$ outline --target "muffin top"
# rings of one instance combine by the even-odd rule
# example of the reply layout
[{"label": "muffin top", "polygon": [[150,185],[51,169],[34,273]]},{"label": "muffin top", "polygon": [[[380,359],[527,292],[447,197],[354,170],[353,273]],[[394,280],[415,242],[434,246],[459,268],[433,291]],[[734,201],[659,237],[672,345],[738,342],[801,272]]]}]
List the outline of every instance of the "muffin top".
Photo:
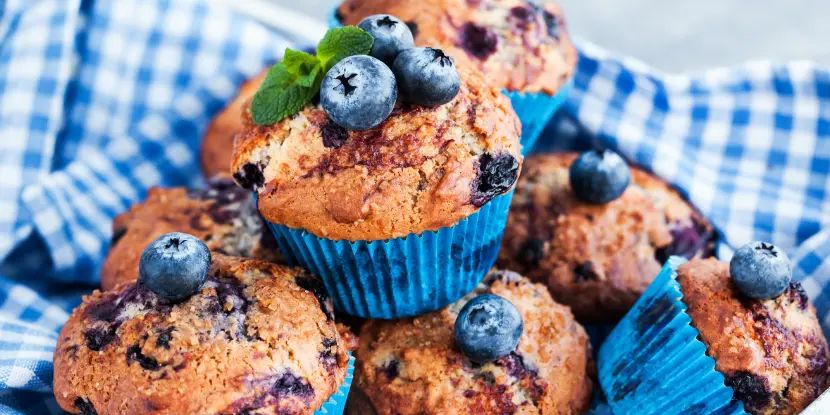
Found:
[{"label": "muffin top", "polygon": [[416,45],[436,45],[456,57],[478,68],[495,84],[508,90],[531,93],[542,92],[552,95],[568,80],[573,73],[577,57],[576,50],[568,35],[562,10],[558,5],[551,3],[537,4],[520,0],[345,0],[337,10],[337,16],[344,25],[356,25],[365,17],[376,14],[391,14],[407,22],[414,35]]},{"label": "muffin top", "polygon": [[243,126],[241,115],[244,106],[253,96],[267,73],[266,69],[256,77],[244,82],[237,93],[236,97],[228,103],[226,107],[213,118],[203,137],[200,156],[203,173],[206,178],[211,178],[219,174],[230,175],[230,167],[232,159],[234,138],[238,132],[242,130]]},{"label": "muffin top", "polygon": [[799,282],[791,282],[788,291],[772,300],[754,300],[741,294],[730,277],[729,264],[712,259],[691,261],[678,267],[677,273],[687,311],[707,348],[707,355],[715,359],[715,368],[725,376],[727,385],[732,386],[736,397],[742,401],[747,411],[753,414],[797,414],[805,408],[830,385],[830,357],[827,344],[814,310]]},{"label": "muffin top", "polygon": [[230,255],[255,258],[278,263],[283,260],[275,240],[257,211],[255,201],[251,193],[237,187],[229,177],[216,177],[208,181],[207,187],[202,189],[170,188],[150,188],[146,201],[133,206],[126,212],[116,217],[113,223],[113,236],[110,249],[102,267],[102,289],[109,290],[121,283],[137,281],[139,259],[146,246],[163,234],[175,231],[189,233],[203,240],[210,250]]},{"label": "muffin top", "polygon": [[320,407],[345,379],[349,359],[347,352],[355,340],[345,329],[342,338],[332,317],[332,308],[321,281],[305,272],[260,261],[214,254],[208,278],[200,291],[180,303],[173,303],[157,295],[142,285],[128,284],[107,292],[97,291],[85,298],[62,329],[55,351],[55,395],[61,407],[73,413],[94,414],[181,414],[262,413],[310,414]]},{"label": "muffin top", "polygon": [[712,227],[674,190],[663,181],[637,168],[631,168],[631,181],[622,196],[611,202],[600,205],[585,203],[575,197],[569,182],[569,167],[578,155],[573,153],[539,155],[528,158],[514,194],[498,262],[499,266],[521,272],[532,280],[546,284],[556,300],[570,306],[578,319],[588,321],[615,321],[622,317],[649,285],[669,256],[705,257],[713,255],[715,233]]},{"label": "muffin top", "polygon": [[332,122],[319,105],[309,104],[298,113],[270,126],[253,124],[249,110],[244,112],[245,129],[237,136],[232,169],[235,180],[240,186],[257,192],[260,214],[273,223],[306,230],[317,236],[337,240],[380,240],[447,227],[472,214],[495,196],[510,191],[520,168],[520,123],[508,99],[488,83],[478,71],[470,68],[459,68],[462,89],[450,103],[434,107],[426,107],[397,103],[391,115],[378,126],[367,130],[347,130]]},{"label": "muffin top", "polygon": [[[391,321],[370,320],[361,329],[356,372],[347,410],[349,414],[520,414],[582,413],[587,409],[592,390],[594,369],[589,341],[584,330],[574,319],[568,308],[555,303],[543,286],[533,284],[517,274],[505,271],[492,271],[473,293],[444,309],[414,318]],[[471,298],[487,293],[502,296],[514,304],[523,318],[524,328],[516,351],[495,361],[481,365],[473,363],[460,352],[454,339],[454,324],[459,311]]]}]

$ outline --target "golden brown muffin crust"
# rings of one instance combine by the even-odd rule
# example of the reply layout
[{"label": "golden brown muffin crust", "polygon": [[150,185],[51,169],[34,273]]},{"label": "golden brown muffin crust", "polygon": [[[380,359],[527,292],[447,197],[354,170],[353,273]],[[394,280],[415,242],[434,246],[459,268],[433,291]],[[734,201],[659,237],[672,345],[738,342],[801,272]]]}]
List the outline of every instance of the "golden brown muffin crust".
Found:
[{"label": "golden brown muffin crust", "polygon": [[336,12],[343,25],[357,25],[363,18],[376,14],[391,14],[406,22],[413,31],[416,45],[438,47],[480,69],[494,84],[509,90],[529,93],[540,92],[552,95],[572,76],[578,54],[568,35],[562,10],[558,5],[548,2],[538,5],[522,0],[345,0]]},{"label": "golden brown muffin crust", "polygon": [[707,355],[715,359],[715,368],[726,377],[726,383],[732,387],[736,396],[742,400],[747,411],[753,414],[797,414],[805,408],[830,385],[830,371],[828,347],[817,319],[815,310],[798,282],[793,282],[784,294],[772,300],[754,300],[740,294],[730,277],[728,263],[709,259],[691,261],[678,267],[678,278],[684,297],[682,302],[688,306],[687,311],[707,348]]},{"label": "golden brown muffin crust", "polygon": [[258,213],[254,199],[250,192],[238,188],[229,177],[217,177],[210,180],[205,189],[167,188],[152,187],[148,192],[145,202],[132,206],[130,210],[116,217],[113,223],[113,239],[101,271],[102,289],[109,290],[122,283],[137,281],[139,273],[138,265],[143,249],[156,239],[169,232],[182,232],[191,234],[204,241],[210,250],[230,255],[256,258],[277,263],[283,262],[283,258],[272,235]]},{"label": "golden brown muffin crust", "polygon": [[[567,307],[555,303],[543,286],[533,284],[517,274],[506,271],[492,271],[472,294],[444,309],[415,318],[392,321],[370,320],[362,327],[358,351],[358,361],[347,413],[369,415],[372,407],[378,415],[494,414],[581,414],[587,409],[592,391],[594,370],[590,344],[584,330],[575,320]],[[498,294],[512,302],[523,316],[524,330],[516,351],[491,363],[476,365],[463,356],[456,347],[453,333],[456,316],[465,303],[474,297],[486,293]]]},{"label": "golden brown muffin crust", "polygon": [[450,103],[435,107],[426,107],[397,104],[391,115],[379,126],[365,131],[346,130],[330,121],[321,106],[309,104],[297,114],[271,126],[259,126],[253,123],[247,110],[245,130],[237,136],[232,172],[240,187],[255,190],[259,196],[259,210],[266,219],[274,223],[307,230],[317,236],[340,240],[383,240],[450,226],[477,211],[489,198],[483,200],[477,192],[482,161],[488,157],[508,157],[520,167],[519,121],[507,98],[485,81],[480,73],[472,69],[458,68],[462,83],[460,92]]},{"label": "golden brown muffin crust", "polygon": [[[672,254],[711,256],[714,246],[714,230],[676,191],[664,182],[642,170],[633,167],[631,184],[620,198],[604,205],[593,205],[577,200],[570,189],[569,168],[578,155],[573,153],[539,155],[528,158],[515,191],[498,261],[500,267],[516,270],[534,281],[546,284],[557,301],[570,306],[580,321],[617,321],[632,306],[658,273],[664,260]],[[693,238],[695,234],[703,235],[696,245]]]},{"label": "golden brown muffin crust", "polygon": [[61,331],[54,357],[54,393],[61,407],[72,413],[123,414],[217,414],[221,413],[294,414],[312,414],[345,379],[348,363],[347,351],[354,341],[346,330],[339,330],[332,318],[332,303],[326,298],[320,280],[302,271],[259,261],[213,254],[210,274],[202,290],[181,303],[174,304],[159,297],[141,285],[126,284],[107,292],[96,291],[84,299]]},{"label": "golden brown muffin crust", "polygon": [[245,104],[255,93],[267,73],[266,69],[257,76],[243,83],[234,99],[220,112],[213,119],[207,129],[203,138],[201,149],[201,164],[205,178],[212,178],[219,174],[230,175],[230,166],[232,161],[234,137],[242,130],[243,126],[241,115]]}]

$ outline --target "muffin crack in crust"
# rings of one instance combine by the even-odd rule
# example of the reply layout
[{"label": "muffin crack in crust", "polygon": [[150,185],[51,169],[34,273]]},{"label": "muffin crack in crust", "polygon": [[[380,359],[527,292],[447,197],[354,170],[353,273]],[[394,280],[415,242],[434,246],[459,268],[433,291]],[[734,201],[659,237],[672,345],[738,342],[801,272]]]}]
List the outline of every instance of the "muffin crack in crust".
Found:
[{"label": "muffin crack in crust", "polygon": [[500,267],[516,270],[534,281],[546,283],[556,300],[570,306],[578,318],[587,321],[616,321],[629,309],[644,291],[669,256],[706,257],[714,254],[715,229],[674,190],[661,180],[637,168],[631,168],[632,178],[628,187],[618,199],[602,205],[591,204],[579,201],[571,189],[569,179],[569,166],[579,155],[572,153],[538,155],[528,158],[516,187],[498,261]]},{"label": "muffin crack in crust", "polygon": [[55,393],[61,407],[72,412],[105,414],[191,414],[261,413],[310,414],[332,395],[345,378],[348,362],[347,352],[354,342],[352,335],[339,328],[330,317],[333,307],[328,298],[307,288],[315,285],[307,280],[316,278],[298,269],[214,253],[210,273],[200,292],[179,303],[165,300],[142,285],[127,284],[105,293],[96,291],[77,308],[61,332],[55,354]]},{"label": "muffin crack in crust", "polygon": [[[585,411],[590,400],[594,370],[589,342],[583,328],[577,324],[567,307],[556,304],[542,285],[535,285],[514,273],[503,271],[492,271],[472,294],[444,309],[414,318],[390,321],[370,320],[362,327],[354,385],[347,413],[402,414],[410,414],[487,413],[510,414],[581,413]],[[481,365],[470,361],[457,349],[453,332],[455,318],[468,300],[486,293],[502,296],[514,304],[523,316],[524,330],[516,350],[492,362]]]},{"label": "muffin crack in crust", "polygon": [[416,29],[412,30],[416,45],[440,47],[456,58],[460,65],[471,65],[482,71],[494,84],[509,90],[531,93],[540,92],[552,95],[572,76],[578,54],[566,31],[566,26],[561,8],[549,1],[539,5],[526,1],[518,0],[345,0],[336,12],[343,25],[357,25],[363,18],[376,14],[392,14]]},{"label": "muffin crack in crust", "polygon": [[726,384],[732,388],[736,397],[742,401],[747,411],[753,414],[797,414],[824,391],[830,384],[830,355],[813,307],[807,302],[799,283],[793,282],[783,294],[772,300],[754,300],[740,294],[729,274],[729,263],[710,260],[693,260],[677,268],[678,278],[693,326],[699,331],[701,340],[706,344],[707,354],[715,360],[715,368],[724,375]]},{"label": "muffin crack in crust", "polygon": [[268,127],[254,124],[249,110],[244,113],[245,129],[237,136],[232,171],[238,186],[257,192],[259,211],[270,222],[308,231],[317,236],[335,240],[383,240],[450,226],[475,212],[487,201],[510,190],[511,183],[481,192],[477,183],[482,165],[480,161],[489,158],[501,160],[505,176],[517,176],[521,165],[519,138],[520,125],[508,99],[488,83],[477,70],[460,68],[461,90],[450,103],[434,107],[397,103],[390,116],[377,127],[362,131],[337,128],[319,105],[310,104],[296,114]]}]

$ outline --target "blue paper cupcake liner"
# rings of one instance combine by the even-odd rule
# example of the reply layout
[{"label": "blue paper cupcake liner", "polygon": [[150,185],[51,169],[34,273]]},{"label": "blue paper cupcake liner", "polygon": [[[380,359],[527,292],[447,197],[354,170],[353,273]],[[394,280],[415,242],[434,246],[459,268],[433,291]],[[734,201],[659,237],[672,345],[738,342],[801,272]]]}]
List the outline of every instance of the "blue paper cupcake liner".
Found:
[{"label": "blue paper cupcake liner", "polygon": [[685,259],[672,256],[646,291],[607,338],[599,352],[598,367],[600,384],[614,413],[646,415],[697,414],[746,414],[741,402],[733,399],[733,390],[724,384],[724,376],[715,370],[715,360],[706,355],[705,344],[698,339],[699,332],[690,325],[691,321],[678,283],[676,269]]},{"label": "blue paper cupcake liner", "polygon": [[563,105],[572,87],[572,81],[568,80],[553,96],[542,93],[526,93],[511,91],[503,91],[510,99],[513,107],[520,120],[522,128],[522,134],[520,142],[522,146],[521,153],[523,156],[528,154],[532,149],[544,128],[551,119],[556,111]]},{"label": "blue paper cupcake liner", "polygon": [[328,401],[324,402],[320,408],[314,412],[314,415],[342,415],[344,412],[347,399],[353,379],[353,375],[355,358],[350,354],[348,364],[348,368],[346,376],[343,382],[334,394],[329,397]]},{"label": "blue paper cupcake liner", "polygon": [[[503,90],[504,94],[510,98],[512,105],[520,120],[522,127],[521,143],[522,147],[521,152],[523,156],[529,153],[546,125],[550,120],[555,112],[563,105],[572,86],[572,81],[568,80],[554,95],[539,93],[526,93]],[[339,4],[331,9],[327,17],[327,22],[330,28],[342,27],[342,25],[336,14]]]},{"label": "blue paper cupcake liner", "polygon": [[512,191],[490,201],[477,212],[450,227],[383,241],[336,241],[318,237],[305,231],[268,223],[283,254],[292,265],[298,265],[321,277],[338,311],[365,318],[391,319],[415,316],[445,307],[472,291],[495,262],[500,245],[513,193]]}]

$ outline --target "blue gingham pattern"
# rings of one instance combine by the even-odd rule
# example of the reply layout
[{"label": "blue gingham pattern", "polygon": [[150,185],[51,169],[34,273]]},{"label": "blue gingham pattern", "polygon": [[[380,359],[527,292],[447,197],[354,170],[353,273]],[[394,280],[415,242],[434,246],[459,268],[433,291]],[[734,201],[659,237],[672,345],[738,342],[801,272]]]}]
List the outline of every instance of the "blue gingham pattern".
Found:
[{"label": "blue gingham pattern", "polygon": [[[143,198],[149,185],[199,185],[196,150],[209,119],[232,97],[238,84],[281,56],[286,40],[255,23],[236,17],[208,1],[156,0],[8,0],[0,3],[0,293],[0,414],[61,414],[51,392],[52,374],[51,357],[59,329],[72,309],[98,282],[98,270],[108,245],[112,217]],[[795,263],[796,274],[815,303],[826,330],[830,323],[830,71],[805,63],[782,65],[759,63],[689,75],[663,74],[635,60],[615,56],[585,41],[580,41],[580,58],[570,99],[540,140],[540,148],[610,147],[676,185],[716,226],[723,240],[718,254],[727,260],[732,248],[757,239],[771,241],[786,250]]]}]

